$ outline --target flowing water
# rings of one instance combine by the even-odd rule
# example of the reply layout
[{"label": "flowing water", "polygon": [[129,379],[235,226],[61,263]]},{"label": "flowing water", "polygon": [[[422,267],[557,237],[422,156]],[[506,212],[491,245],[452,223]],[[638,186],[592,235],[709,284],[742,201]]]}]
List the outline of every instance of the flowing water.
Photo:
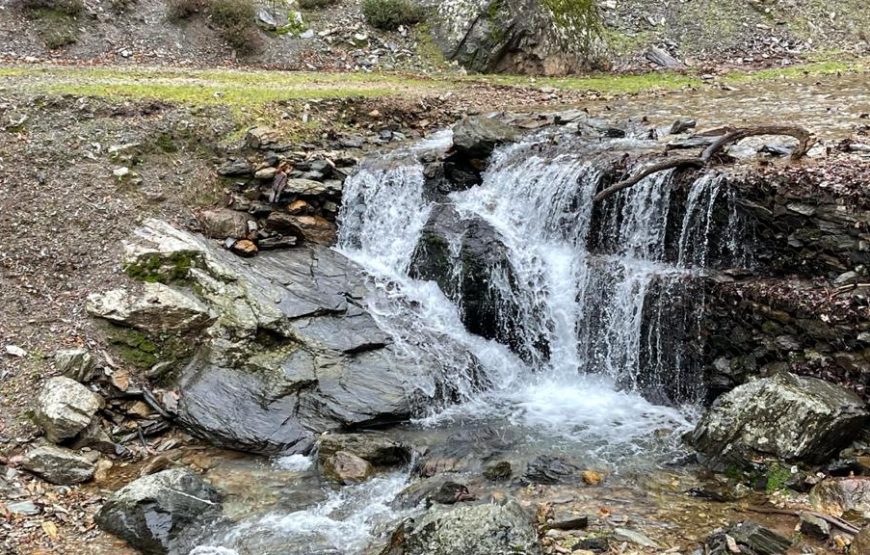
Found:
[{"label": "flowing water", "polygon": [[[591,200],[602,184],[604,152],[634,146],[632,141],[615,141],[590,147],[542,134],[496,151],[480,185],[436,201],[450,204],[463,223],[480,222],[494,233],[508,263],[487,267],[488,300],[496,305],[501,325],[514,331],[510,343],[470,334],[463,320],[464,298],[452,287],[445,293],[437,283],[410,277],[427,222],[439,212],[427,193],[425,171],[419,156],[448,148],[451,136],[445,133],[410,150],[368,162],[346,182],[338,248],[365,269],[375,287],[367,303],[378,324],[393,337],[397,349],[410,365],[440,364],[442,380],[420,379],[415,385],[429,401],[413,424],[392,433],[408,435],[479,460],[500,453],[530,460],[540,453],[571,456],[572,460],[617,474],[636,472],[665,462],[679,453],[679,435],[691,427],[695,405],[704,397],[704,383],[691,343],[698,338],[703,297],[696,284],[712,257],[739,263],[740,223],[720,175],[700,176],[682,195],[674,191],[669,172],[655,174],[597,206]],[[308,507],[272,511],[238,523],[219,539],[197,548],[194,554],[270,553],[269,545],[300,545],[301,552],[356,553],[363,549],[373,533],[404,515],[389,503],[408,482],[407,470],[334,492]],[[469,269],[460,262],[464,238],[461,225],[446,237],[452,262],[446,281],[460,283]],[[275,461],[277,469],[311,472],[304,456]],[[710,234],[724,224],[715,215],[726,213],[723,236],[732,239],[711,249]],[[408,372],[415,377],[432,373]]]}]

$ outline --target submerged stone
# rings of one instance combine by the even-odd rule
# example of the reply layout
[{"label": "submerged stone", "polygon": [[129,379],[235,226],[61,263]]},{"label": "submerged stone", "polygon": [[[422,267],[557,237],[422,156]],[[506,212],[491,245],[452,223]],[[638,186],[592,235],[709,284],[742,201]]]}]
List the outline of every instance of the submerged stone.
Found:
[{"label": "submerged stone", "polygon": [[733,525],[710,536],[705,543],[705,552],[709,555],[731,555],[735,553],[733,545],[742,552],[758,555],[784,555],[791,546],[791,541],[755,523],[747,521]]}]

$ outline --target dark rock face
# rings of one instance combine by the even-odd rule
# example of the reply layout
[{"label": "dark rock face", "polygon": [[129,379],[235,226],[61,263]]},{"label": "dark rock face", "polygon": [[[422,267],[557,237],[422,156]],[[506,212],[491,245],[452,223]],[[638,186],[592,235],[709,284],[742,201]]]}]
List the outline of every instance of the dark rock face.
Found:
[{"label": "dark rock face", "polygon": [[220,496],[212,487],[190,471],[181,469],[171,469],[138,479],[112,495],[101,509],[95,518],[96,523],[104,530],[125,540],[143,553],[153,555],[169,553],[173,542],[185,528],[197,522],[203,522],[219,513]]},{"label": "dark rock face", "polygon": [[[176,418],[192,433],[223,447],[261,453],[308,452],[318,432],[407,420],[418,403],[418,392],[410,382],[411,377],[392,349],[390,340],[363,307],[361,300],[366,291],[362,275],[356,266],[335,251],[316,246],[269,252],[245,261],[201,238],[153,220],[138,232],[140,241],[128,245],[127,266],[134,269],[147,265],[149,275],[170,284],[156,284],[169,291],[183,292],[211,315],[210,326],[190,342],[197,347],[179,368],[174,379],[180,392]],[[114,310],[111,321],[125,326],[127,322]],[[153,329],[159,329],[160,311],[155,311]],[[173,261],[185,260],[183,269]]]},{"label": "dark rock face", "polygon": [[782,460],[820,462],[831,456],[847,445],[866,424],[870,418],[863,401],[848,390],[820,380],[783,373],[743,385],[720,397],[699,422],[690,439],[694,447],[713,460],[746,463],[758,456],[772,456]]},{"label": "dark rock face", "polygon": [[498,555],[509,553],[520,555],[536,555],[541,553],[537,535],[529,517],[517,502],[512,500],[502,505],[489,504],[483,505],[461,505],[450,507],[437,506],[412,523],[407,523],[402,531],[393,536],[393,545],[383,552],[390,555],[453,555],[461,553],[474,553],[478,555]]},{"label": "dark rock face", "polygon": [[321,437],[318,446],[318,456],[322,460],[331,456],[340,451],[350,452],[375,466],[386,467],[405,464],[411,459],[411,452],[410,448],[382,434],[368,432],[370,433],[344,434],[327,433]]},{"label": "dark rock face", "polygon": [[[443,292],[461,307],[462,321],[470,332],[514,347],[522,356],[524,346],[518,341],[520,324],[518,310],[509,295],[505,296],[493,283],[494,278],[513,286],[515,281],[505,247],[492,227],[480,218],[463,220],[450,204],[439,204],[434,207],[429,220],[423,230],[410,270],[410,275],[416,279],[435,281]],[[453,254],[458,244],[458,258]]]},{"label": "dark rock face", "polygon": [[453,127],[453,150],[465,158],[474,159],[487,159],[491,154],[497,145],[511,141],[517,137],[517,131],[511,127],[494,118],[482,117],[465,117]]},{"label": "dark rock face", "polygon": [[527,469],[522,478],[527,482],[539,484],[555,484],[563,482],[575,481],[579,478],[580,470],[578,467],[559,457],[542,455],[529,462]]},{"label": "dark rock face", "polygon": [[734,552],[729,546],[729,536],[742,552],[758,555],[784,555],[791,546],[791,541],[757,524],[747,521],[730,527],[709,537],[705,543],[705,552],[714,555],[727,555]]}]

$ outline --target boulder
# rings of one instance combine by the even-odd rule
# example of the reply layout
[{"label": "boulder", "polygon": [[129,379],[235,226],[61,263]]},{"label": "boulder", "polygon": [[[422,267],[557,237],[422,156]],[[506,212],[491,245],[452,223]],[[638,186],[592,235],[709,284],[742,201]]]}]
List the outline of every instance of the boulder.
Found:
[{"label": "boulder", "polygon": [[[242,259],[206,239],[151,219],[126,246],[125,262],[128,268],[143,269],[169,283],[163,287],[194,298],[213,317],[205,329],[196,329],[186,341],[193,350],[188,363],[172,377],[171,387],[178,391],[177,420],[188,432],[222,447],[265,454],[310,452],[318,435],[327,431],[347,430],[409,419],[414,408],[425,403],[419,384],[430,384],[433,392],[448,386],[435,359],[410,367],[395,353],[390,336],[380,329],[362,301],[369,287],[360,269],[337,251],[315,245],[280,251],[264,251],[254,258]],[[174,312],[155,310],[148,329],[164,329],[163,316],[174,322]],[[115,311],[93,311],[114,320]],[[178,259],[186,262],[184,274],[178,273]],[[170,278],[180,275],[184,279],[177,283]],[[396,446],[383,444],[386,453]]]},{"label": "boulder", "polygon": [[463,553],[479,555],[502,555],[508,553],[520,555],[536,555],[541,553],[537,535],[528,514],[516,501],[510,500],[503,505],[490,504],[478,505],[435,506],[413,522],[405,525],[400,550],[392,552],[407,555],[453,555]]},{"label": "boulder", "polygon": [[733,525],[723,530],[719,530],[710,536],[705,542],[704,553],[711,555],[731,555],[735,552],[732,546],[736,545],[739,553],[746,553],[756,555],[784,555],[791,546],[791,541],[755,523],[747,521]]},{"label": "boulder", "polygon": [[339,451],[322,459],[322,471],[324,476],[329,479],[345,484],[365,481],[374,474],[374,468],[369,462],[351,453],[344,451]]},{"label": "boulder", "polygon": [[213,319],[207,306],[193,295],[179,289],[160,283],[145,282],[141,295],[126,289],[116,289],[101,294],[95,293],[88,296],[87,309],[90,314],[117,324],[137,329],[150,334],[157,335],[165,333],[182,334],[200,329],[208,325]]},{"label": "boulder", "polygon": [[414,482],[397,495],[392,504],[401,509],[410,509],[418,507],[424,504],[428,507],[435,503],[446,505],[451,505],[461,501],[468,501],[474,499],[465,485],[452,480],[457,476],[445,473]]},{"label": "boulder", "polygon": [[529,462],[527,469],[523,476],[524,480],[529,483],[546,484],[553,484],[576,481],[580,478],[580,468],[560,457],[545,455],[541,455]]},{"label": "boulder", "polygon": [[865,519],[870,519],[870,476],[857,476],[844,478],[829,478],[815,485],[810,492],[809,498],[812,505],[816,510],[839,517],[849,513],[856,513]]},{"label": "boulder", "polygon": [[340,451],[351,453],[375,466],[382,467],[387,467],[405,464],[411,459],[411,450],[406,446],[394,440],[383,434],[370,432],[366,433],[346,434],[328,433],[321,436],[318,446],[318,456],[321,462]]},{"label": "boulder", "polygon": [[453,150],[464,158],[473,159],[486,159],[491,155],[496,146],[514,140],[518,135],[517,130],[496,119],[485,117],[466,117],[453,126]]},{"label": "boulder", "polygon": [[30,450],[24,456],[21,463],[21,467],[51,483],[61,485],[72,485],[89,481],[94,475],[96,468],[94,462],[70,449],[49,445],[43,445]]},{"label": "boulder", "polygon": [[85,383],[93,379],[96,371],[94,358],[87,349],[81,348],[67,349],[57,351],[54,356],[55,368],[65,376],[81,383]]},{"label": "boulder", "polygon": [[34,412],[34,422],[42,428],[48,440],[57,443],[74,437],[89,425],[97,411],[105,405],[103,399],[78,382],[66,377],[53,377],[44,383],[37,397]]},{"label": "boulder", "polygon": [[802,533],[823,540],[827,539],[830,535],[831,531],[831,525],[825,520],[811,513],[801,512],[800,517],[799,528]]},{"label": "boulder", "polygon": [[229,160],[220,166],[217,171],[218,174],[223,177],[250,177],[253,172],[253,168],[247,160],[241,159]]},{"label": "boulder", "polygon": [[770,456],[789,461],[822,462],[850,443],[868,421],[868,414],[864,402],[853,393],[843,388],[814,378],[802,377],[787,373],[781,373],[772,377],[762,379],[740,386],[720,397],[698,423],[689,440],[697,450],[712,460],[746,463],[760,456]]},{"label": "boulder", "polygon": [[870,553],[870,526],[864,528],[854,537],[850,547],[850,553],[857,554],[861,554]]},{"label": "boulder", "polygon": [[221,239],[229,238],[238,239],[244,239],[248,237],[250,233],[249,222],[253,221],[249,214],[226,208],[202,211],[197,215],[197,219],[205,235],[212,238]]},{"label": "boulder", "polygon": [[267,217],[266,224],[268,229],[284,234],[290,234],[309,243],[324,245],[331,245],[335,243],[337,235],[337,229],[334,223],[320,216],[312,215],[305,215],[297,216],[281,212],[273,212]]},{"label": "boulder", "polygon": [[184,529],[196,523],[204,522],[218,514],[221,500],[217,491],[188,469],[170,469],[140,478],[111,495],[95,517],[95,521],[100,528],[127,541],[131,546],[148,555],[170,553],[173,542]]}]

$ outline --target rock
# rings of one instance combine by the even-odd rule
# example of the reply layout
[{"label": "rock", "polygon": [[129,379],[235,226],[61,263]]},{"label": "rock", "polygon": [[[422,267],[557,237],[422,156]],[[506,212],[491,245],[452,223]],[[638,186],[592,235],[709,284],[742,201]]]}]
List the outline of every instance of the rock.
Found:
[{"label": "rock", "polygon": [[318,456],[321,464],[328,458],[340,451],[350,453],[377,467],[388,467],[406,464],[411,459],[411,450],[406,446],[382,434],[376,433],[365,433],[349,434],[327,433],[320,438],[318,449]]},{"label": "rock", "polygon": [[432,502],[447,505],[451,505],[462,501],[466,501],[474,499],[465,485],[454,481],[447,480],[440,484],[438,488],[432,492],[428,499]]},{"label": "rock", "polygon": [[181,257],[190,263],[184,275],[183,289],[173,284],[167,287],[192,295],[215,316],[209,328],[195,331],[187,341],[194,353],[168,386],[177,393],[177,421],[186,431],[221,447],[266,454],[309,453],[317,436],[327,431],[350,430],[406,420],[425,398],[415,384],[431,383],[436,390],[452,387],[440,370],[439,361],[426,358],[424,363],[410,367],[394,352],[389,335],[379,328],[362,303],[369,286],[360,268],[338,252],[317,245],[263,252],[251,259],[241,259],[210,241],[152,219],[136,232],[138,239],[127,244],[125,261],[129,268],[153,268],[157,276],[172,275],[172,261]]},{"label": "rock", "polygon": [[83,348],[58,350],[54,356],[54,361],[56,369],[64,375],[64,376],[82,383],[88,382],[94,378],[96,372],[95,365],[95,360],[88,350]]},{"label": "rock", "polygon": [[113,175],[117,178],[121,179],[130,175],[131,171],[128,167],[119,167],[113,170]]},{"label": "rock", "polygon": [[335,224],[320,216],[295,216],[279,212],[274,212],[269,215],[266,222],[267,228],[271,229],[280,233],[289,233],[309,243],[328,245],[334,244],[337,236],[337,229]]},{"label": "rock", "polygon": [[833,455],[849,443],[868,421],[868,413],[862,400],[844,388],[816,379],[781,373],[771,377],[758,380],[738,387],[719,398],[703,417],[691,435],[690,441],[696,449],[711,459],[746,463],[759,456],[770,456],[789,461],[804,460],[818,463]]},{"label": "rock", "polygon": [[136,295],[125,289],[112,290],[102,294],[90,294],[87,300],[87,310],[91,315],[118,324],[134,328],[150,334],[157,335],[166,333],[181,334],[201,329],[211,323],[213,319],[208,307],[193,295],[161,283],[145,282],[142,295]]},{"label": "rock", "polygon": [[259,26],[265,30],[270,31],[274,31],[278,28],[278,24],[275,18],[270,11],[264,8],[260,8],[257,12],[257,22]]},{"label": "rock", "polygon": [[21,467],[51,483],[61,485],[72,485],[89,481],[93,476],[96,468],[93,462],[72,450],[56,446],[44,445],[30,450],[25,454],[21,463]]},{"label": "rock", "polygon": [[609,542],[607,537],[590,537],[580,540],[572,549],[596,553],[602,553],[609,550]]},{"label": "rock", "polygon": [[523,476],[524,480],[531,483],[544,484],[554,484],[564,482],[569,482],[575,480],[579,477],[579,468],[559,457],[545,455],[541,455],[529,463],[526,471]]},{"label": "rock", "polygon": [[258,150],[269,150],[278,152],[286,150],[288,147],[282,143],[280,133],[276,130],[264,127],[256,127],[251,129],[246,133],[244,141],[247,148]]},{"label": "rock", "polygon": [[864,528],[854,537],[850,546],[850,553],[857,554],[870,554],[870,526]]},{"label": "rock", "polygon": [[295,178],[287,180],[284,190],[285,194],[303,196],[319,196],[326,195],[337,196],[341,194],[342,188],[342,182],[334,180],[324,182],[303,178]]},{"label": "rock", "polygon": [[251,257],[256,255],[258,251],[257,245],[251,241],[243,239],[244,240],[235,241],[232,246],[231,250],[235,253],[241,256],[246,257]]},{"label": "rock", "polygon": [[[705,542],[705,552],[709,555],[732,555],[736,552],[760,555],[784,555],[791,546],[791,541],[757,524],[748,521],[733,525],[724,530],[719,531],[711,535]],[[738,551],[734,551],[734,545]]]},{"label": "rock", "polygon": [[267,181],[272,180],[275,176],[277,172],[277,168],[271,167],[266,167],[256,171],[254,177],[259,180]]},{"label": "rock", "polygon": [[613,532],[613,537],[617,540],[627,542],[645,547],[659,549],[661,547],[655,542],[643,534],[633,530],[622,528],[615,528]]},{"label": "rock", "polygon": [[537,555],[541,553],[536,532],[523,508],[516,501],[510,500],[503,505],[490,504],[482,505],[462,505],[451,507],[435,506],[412,523],[406,525],[402,545],[404,555],[454,555],[458,554],[493,555],[510,554]]},{"label": "rock", "polygon": [[288,205],[287,210],[291,215],[309,215],[314,212],[314,208],[307,202],[301,199],[297,199]]},{"label": "rock", "polygon": [[15,345],[6,345],[5,350],[7,355],[15,357],[20,358],[26,357],[27,353],[25,350]]},{"label": "rock", "polygon": [[552,521],[548,523],[548,527],[552,529],[567,530],[576,530],[588,528],[589,519],[588,515],[575,513],[575,512],[559,507],[553,510],[553,517]]},{"label": "rock", "polygon": [[683,68],[684,66],[680,61],[675,58],[666,51],[658,47],[650,47],[644,55],[647,60],[660,67],[667,69],[674,69]]},{"label": "rock", "polygon": [[203,522],[218,515],[221,500],[219,494],[212,487],[187,469],[171,469],[139,478],[111,495],[95,517],[95,521],[100,528],[127,541],[131,546],[146,554],[165,554],[171,552],[172,543],[185,528],[199,522]]},{"label": "rock", "polygon": [[674,121],[670,128],[668,132],[673,135],[680,134],[686,132],[691,129],[695,128],[697,124],[695,119],[685,119],[681,118]]},{"label": "rock", "polygon": [[599,485],[604,479],[604,475],[600,472],[592,470],[586,470],[581,473],[581,477],[582,481],[588,485]]},{"label": "rock", "polygon": [[818,511],[840,517],[848,513],[859,513],[863,519],[870,519],[870,476],[858,476],[843,478],[829,478],[820,482],[814,486],[810,492],[809,499],[813,507]]},{"label": "rock", "polygon": [[237,239],[243,239],[249,237],[249,221],[253,221],[248,214],[226,208],[211,210],[206,210],[199,213],[197,218],[206,236],[218,239],[232,238]]},{"label": "rock", "polygon": [[253,173],[253,169],[251,165],[247,160],[241,159],[228,161],[218,168],[217,172],[220,176],[227,177],[250,177]]},{"label": "rock", "polygon": [[500,462],[490,463],[484,468],[483,473],[486,478],[491,481],[504,481],[510,479],[513,471],[510,462],[506,461],[498,461]]},{"label": "rock", "polygon": [[517,131],[511,127],[495,119],[484,117],[466,117],[453,126],[453,146],[455,151],[463,157],[471,159],[485,159],[489,157],[497,145],[514,140],[517,136]]},{"label": "rock", "polygon": [[322,467],[324,476],[330,479],[346,484],[365,481],[374,474],[374,468],[369,462],[351,453],[343,451],[339,451],[324,458]]},{"label": "rock", "polygon": [[53,377],[44,383],[37,397],[34,412],[34,422],[42,428],[48,440],[55,443],[75,437],[90,424],[97,411],[103,407],[104,403],[103,399],[76,381],[65,377]]},{"label": "rock", "polygon": [[824,540],[830,536],[831,530],[830,524],[825,520],[809,513],[804,512],[800,514],[800,521],[799,526],[801,532],[813,537]]},{"label": "rock", "polygon": [[36,504],[28,500],[22,501],[8,503],[6,507],[12,515],[32,516],[39,514],[40,510]]}]

